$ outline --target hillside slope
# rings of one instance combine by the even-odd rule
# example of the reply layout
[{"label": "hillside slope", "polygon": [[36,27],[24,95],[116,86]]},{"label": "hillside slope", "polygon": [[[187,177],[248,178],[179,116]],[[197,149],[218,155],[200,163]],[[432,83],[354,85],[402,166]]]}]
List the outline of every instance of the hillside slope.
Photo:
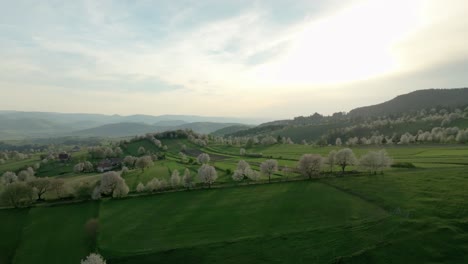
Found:
[{"label": "hillside slope", "polygon": [[468,106],[468,88],[460,88],[456,89],[434,89],[420,90],[398,96],[393,99],[383,103],[375,105],[357,108],[350,111],[349,114],[352,117],[360,117],[381,116],[404,113],[424,109],[430,109],[435,107],[454,108]]}]

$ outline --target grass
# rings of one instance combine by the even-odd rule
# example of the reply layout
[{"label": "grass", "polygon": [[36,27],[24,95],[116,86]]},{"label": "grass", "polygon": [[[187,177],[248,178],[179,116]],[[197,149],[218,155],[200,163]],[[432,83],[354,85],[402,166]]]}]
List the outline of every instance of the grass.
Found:
[{"label": "grass", "polygon": [[[112,200],[48,207],[44,206],[21,210],[0,210],[0,263],[76,263],[88,253],[94,251],[93,244],[84,234],[83,225],[89,218],[98,217],[101,225],[96,247],[111,263],[299,263],[464,263],[468,250],[468,173],[468,148],[463,145],[396,145],[384,147],[396,162],[412,162],[417,168],[392,168],[384,174],[324,178],[320,180],[243,186],[208,190],[197,190]],[[170,158],[155,162],[154,166],[144,171],[133,170],[124,177],[132,190],[140,181],[145,183],[154,177],[169,179],[171,170],[177,169],[182,173],[185,166],[194,174],[200,165],[180,164],[176,158],[182,144],[191,149],[198,148],[186,140],[162,140],[169,148]],[[274,145],[267,147],[258,146],[247,151],[275,157],[281,166],[294,167],[299,157],[305,153],[317,153],[325,156],[337,147],[315,147],[299,145]],[[219,156],[211,163],[217,168],[220,182],[233,182],[225,170],[233,170],[240,159],[248,161],[255,170],[265,158],[239,157],[239,147],[211,145],[201,150]],[[100,174],[65,175],[46,175],[64,178],[69,186],[83,180],[96,181]],[[352,147],[357,156],[379,148],[374,146]],[[136,141],[129,149],[134,152],[139,146]]]},{"label": "grass", "polygon": [[25,169],[30,166],[32,167],[34,164],[40,162],[39,157],[33,157],[28,159],[20,160],[7,160],[4,164],[0,164],[0,175],[7,171],[11,171],[16,172],[20,170]]},{"label": "grass", "polygon": [[76,263],[87,255],[92,249],[93,244],[87,236],[84,229],[85,224],[88,220],[97,216],[99,203],[88,203],[42,208],[34,208],[30,209],[22,232],[21,241],[16,251],[13,263]]},{"label": "grass", "polygon": [[[386,217],[386,212],[379,208],[362,200],[318,183],[310,182],[306,183],[289,183],[214,190],[186,192],[118,201],[107,201],[102,204],[99,221],[106,223],[101,231],[98,243],[101,251],[110,258],[129,255],[155,252],[188,247],[207,245],[226,241],[233,241],[271,236],[342,225],[359,224]],[[122,211],[122,206],[128,210]]]},{"label": "grass", "polygon": [[28,209],[22,209],[20,210],[0,210],[0,232],[1,236],[0,243],[0,264],[4,264],[11,263],[15,253],[16,248],[21,240],[21,235],[23,226],[27,217]]},{"label": "grass", "polygon": [[147,151],[149,151],[155,153],[163,151],[157,147],[151,142],[148,140],[144,139],[142,140],[141,140],[129,143],[126,148],[123,149],[125,155],[131,155],[137,157],[141,156],[142,155],[138,153],[138,148],[142,147]]}]

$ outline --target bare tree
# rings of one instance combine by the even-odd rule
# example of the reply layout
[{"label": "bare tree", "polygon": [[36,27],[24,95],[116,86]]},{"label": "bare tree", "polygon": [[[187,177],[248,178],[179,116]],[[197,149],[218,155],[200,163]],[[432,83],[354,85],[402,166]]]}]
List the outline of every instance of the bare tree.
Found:
[{"label": "bare tree", "polygon": [[43,178],[37,178],[28,182],[29,185],[37,190],[38,200],[43,200],[42,194],[43,196],[44,194],[52,189],[52,181],[47,177]]},{"label": "bare tree", "polygon": [[23,182],[13,182],[13,183],[6,185],[3,191],[0,196],[0,200],[7,204],[17,208],[21,206],[26,206],[32,204],[34,201],[35,193],[32,187]]},{"label": "bare tree", "polygon": [[336,164],[340,166],[342,169],[342,173],[344,173],[346,167],[350,165],[355,165],[357,162],[357,160],[352,150],[348,148],[343,149],[339,150],[335,156]]},{"label": "bare tree", "polygon": [[198,163],[201,164],[208,164],[210,161],[210,156],[208,155],[209,154],[204,153],[200,154],[197,158]]},{"label": "bare tree", "polygon": [[293,171],[292,169],[287,166],[284,166],[281,171],[283,175],[283,178],[286,180],[290,177]]},{"label": "bare tree", "polygon": [[200,181],[208,185],[209,188],[211,188],[211,186],[215,181],[217,178],[217,173],[214,167],[207,164],[203,164],[198,170],[198,176]]},{"label": "bare tree", "polygon": [[260,168],[262,173],[268,176],[269,184],[271,181],[271,175],[278,171],[278,164],[276,160],[270,159],[261,163]]},{"label": "bare tree", "polygon": [[63,179],[59,179],[55,178],[53,179],[51,179],[51,188],[50,186],[51,191],[54,191],[58,199],[62,198],[64,196],[65,192],[65,182]]},{"label": "bare tree", "polygon": [[190,189],[193,185],[193,177],[190,172],[189,169],[186,168],[184,171],[184,174],[182,179],[184,187],[188,189]]},{"label": "bare tree", "polygon": [[336,163],[336,153],[338,153],[334,150],[332,150],[328,155],[327,160],[326,158],[326,162],[329,166],[330,170],[330,172],[333,172],[333,168],[335,167]]},{"label": "bare tree", "polygon": [[90,218],[86,223],[84,227],[85,232],[87,236],[92,243],[94,245],[95,245],[99,229],[99,222],[97,218]]},{"label": "bare tree", "polygon": [[298,163],[298,168],[301,173],[305,176],[312,180],[312,176],[316,176],[320,174],[321,168],[323,163],[323,159],[320,155],[312,154],[304,154],[300,159]]}]

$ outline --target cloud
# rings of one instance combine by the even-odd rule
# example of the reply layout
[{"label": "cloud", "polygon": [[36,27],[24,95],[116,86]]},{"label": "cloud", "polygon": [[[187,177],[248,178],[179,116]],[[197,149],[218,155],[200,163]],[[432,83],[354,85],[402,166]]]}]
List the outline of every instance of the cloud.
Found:
[{"label": "cloud", "polygon": [[[52,105],[56,111],[90,111],[110,113],[187,114],[244,116],[257,115],[283,118],[317,111],[328,113],[378,101],[401,92],[429,87],[432,81],[443,88],[468,81],[463,75],[456,75],[456,81],[440,77],[448,71],[465,72],[468,66],[456,60],[468,56],[464,38],[467,34],[467,3],[455,0],[450,5],[435,1],[376,1],[356,0],[343,5],[341,1],[296,1],[286,4],[282,1],[157,1],[122,2],[118,1],[87,1],[61,2],[41,1],[28,8],[32,3],[20,1],[4,3],[0,13],[0,81],[6,96],[17,102],[8,105],[13,109],[38,109]],[[49,104],[32,101],[25,103],[17,91],[27,94],[48,93],[47,87],[52,89],[45,99]],[[93,106],[82,107],[81,101]],[[5,87],[15,87],[15,92]]]}]

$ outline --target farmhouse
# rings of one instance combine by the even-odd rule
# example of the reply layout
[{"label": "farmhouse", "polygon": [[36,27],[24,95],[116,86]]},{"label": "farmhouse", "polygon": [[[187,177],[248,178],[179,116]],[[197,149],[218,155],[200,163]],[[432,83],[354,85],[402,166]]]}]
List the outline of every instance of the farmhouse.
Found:
[{"label": "farmhouse", "polygon": [[103,172],[112,170],[121,166],[122,160],[123,159],[117,158],[110,158],[112,159],[107,159],[103,160],[98,164],[97,168],[98,172]]},{"label": "farmhouse", "polygon": [[61,162],[67,162],[71,159],[71,155],[68,154],[64,152],[63,152],[61,153],[60,153],[58,157]]}]

